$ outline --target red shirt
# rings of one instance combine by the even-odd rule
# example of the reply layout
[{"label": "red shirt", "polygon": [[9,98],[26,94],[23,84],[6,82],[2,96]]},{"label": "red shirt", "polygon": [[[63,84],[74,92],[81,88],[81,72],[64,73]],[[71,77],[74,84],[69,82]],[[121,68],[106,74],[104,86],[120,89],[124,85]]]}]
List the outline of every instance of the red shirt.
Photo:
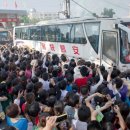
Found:
[{"label": "red shirt", "polygon": [[75,83],[78,87],[79,91],[77,92],[80,92],[80,90],[83,85],[87,85],[88,80],[92,77],[92,74],[91,74],[87,77],[79,78],[75,80]]},{"label": "red shirt", "polygon": [[[39,119],[38,115],[35,119],[35,124],[37,125],[39,123]],[[26,104],[25,102],[22,106],[22,111],[25,112]]]}]

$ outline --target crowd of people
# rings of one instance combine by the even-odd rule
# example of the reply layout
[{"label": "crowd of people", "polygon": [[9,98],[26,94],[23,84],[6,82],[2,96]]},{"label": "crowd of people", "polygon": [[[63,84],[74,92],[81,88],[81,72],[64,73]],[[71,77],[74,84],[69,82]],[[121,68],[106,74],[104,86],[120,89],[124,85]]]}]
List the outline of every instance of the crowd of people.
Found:
[{"label": "crowd of people", "polygon": [[23,47],[19,48],[15,47],[9,47],[5,45],[0,47],[0,121],[2,125],[4,123],[2,130],[130,130],[130,117],[129,113],[130,101],[129,85],[130,71],[122,72],[116,67],[112,67],[107,71],[104,66],[99,66],[95,64],[85,60],[81,58],[77,59],[68,59],[66,55],[62,54],[61,56],[54,54],[49,53],[43,54],[38,51],[27,49],[29,48]]}]

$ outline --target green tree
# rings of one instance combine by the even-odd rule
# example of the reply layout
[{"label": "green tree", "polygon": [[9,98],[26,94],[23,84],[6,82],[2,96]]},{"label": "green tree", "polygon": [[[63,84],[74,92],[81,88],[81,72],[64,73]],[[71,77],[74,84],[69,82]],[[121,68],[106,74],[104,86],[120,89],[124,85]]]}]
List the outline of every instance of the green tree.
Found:
[{"label": "green tree", "polygon": [[100,17],[95,13],[93,13],[94,18],[95,17]]},{"label": "green tree", "polygon": [[20,22],[23,23],[30,23],[30,20],[28,16],[26,14],[25,16],[21,16],[20,18]]},{"label": "green tree", "polygon": [[100,14],[105,17],[113,18],[113,17],[115,13],[113,9],[104,8],[103,12]]}]

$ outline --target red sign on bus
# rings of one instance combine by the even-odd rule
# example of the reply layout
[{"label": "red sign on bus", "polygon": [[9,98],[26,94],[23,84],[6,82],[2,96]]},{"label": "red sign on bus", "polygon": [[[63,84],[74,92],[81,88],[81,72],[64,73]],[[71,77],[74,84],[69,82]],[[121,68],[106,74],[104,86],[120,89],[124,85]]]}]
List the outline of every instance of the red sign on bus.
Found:
[{"label": "red sign on bus", "polygon": [[74,52],[75,55],[79,55],[79,50],[77,46],[72,46],[72,48]]},{"label": "red sign on bus", "polygon": [[55,51],[55,49],[54,44],[50,44],[50,47],[51,51]]},{"label": "red sign on bus", "polygon": [[42,49],[46,50],[46,47],[45,43],[41,43]]},{"label": "red sign on bus", "polygon": [[66,53],[66,49],[64,45],[60,45],[61,52]]},{"label": "red sign on bus", "polygon": [[18,22],[20,20],[17,18],[0,18],[0,22]]}]

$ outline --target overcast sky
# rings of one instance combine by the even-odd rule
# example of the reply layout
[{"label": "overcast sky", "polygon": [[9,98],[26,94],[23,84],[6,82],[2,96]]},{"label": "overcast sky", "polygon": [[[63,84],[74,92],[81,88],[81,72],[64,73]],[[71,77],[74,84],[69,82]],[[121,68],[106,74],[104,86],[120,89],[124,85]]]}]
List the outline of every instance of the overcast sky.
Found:
[{"label": "overcast sky", "polygon": [[[104,7],[111,8],[113,8],[116,13],[115,17],[124,17],[129,15],[130,9],[129,4],[130,6],[130,0],[74,0],[76,1],[80,4],[82,5],[89,10],[96,13],[100,15]],[[18,8],[19,9],[24,9],[31,10],[29,9],[34,8],[38,11],[43,12],[58,12],[62,10],[63,8],[63,1],[65,0],[16,0],[17,2]],[[72,1],[71,3],[71,13],[73,17],[76,17],[88,15],[88,12],[84,10],[80,7],[74,3]],[[7,6],[6,8],[10,9],[14,9],[14,2],[15,0],[4,0],[0,0],[0,9],[5,8],[5,5],[6,1],[7,1]]]}]

